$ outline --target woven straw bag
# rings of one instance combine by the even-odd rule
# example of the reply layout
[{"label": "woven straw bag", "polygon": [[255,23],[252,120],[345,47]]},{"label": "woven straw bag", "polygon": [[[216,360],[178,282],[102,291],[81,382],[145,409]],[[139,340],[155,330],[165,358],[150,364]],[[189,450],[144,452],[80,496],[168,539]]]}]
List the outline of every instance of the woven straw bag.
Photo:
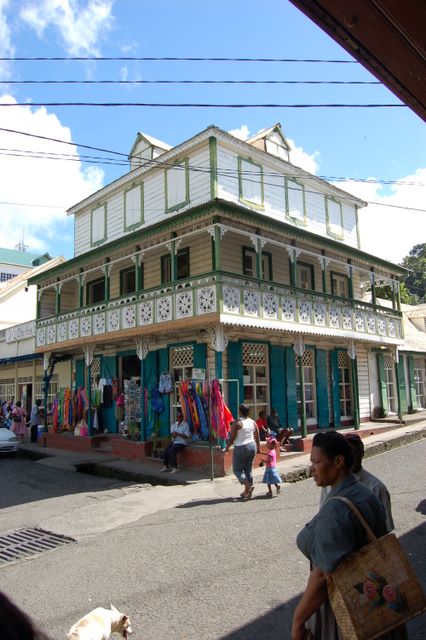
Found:
[{"label": "woven straw bag", "polygon": [[426,598],[408,559],[394,534],[388,534],[380,538],[376,537],[360,512],[350,500],[342,497],[333,497],[346,503],[359,519],[367,533],[369,544],[348,555],[329,576],[327,582],[330,603],[340,630],[345,640],[372,640],[379,637],[426,611]]}]

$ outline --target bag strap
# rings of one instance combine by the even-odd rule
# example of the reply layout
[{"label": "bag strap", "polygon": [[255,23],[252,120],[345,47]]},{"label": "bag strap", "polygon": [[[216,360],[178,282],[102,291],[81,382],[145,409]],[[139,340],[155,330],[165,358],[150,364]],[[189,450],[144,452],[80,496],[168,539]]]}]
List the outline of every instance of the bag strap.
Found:
[{"label": "bag strap", "polygon": [[344,497],[334,496],[328,499],[333,499],[338,500],[345,503],[352,511],[361,523],[365,530],[368,538],[371,543],[377,540],[377,538],[372,530],[359,510],[353,503],[353,502]]}]

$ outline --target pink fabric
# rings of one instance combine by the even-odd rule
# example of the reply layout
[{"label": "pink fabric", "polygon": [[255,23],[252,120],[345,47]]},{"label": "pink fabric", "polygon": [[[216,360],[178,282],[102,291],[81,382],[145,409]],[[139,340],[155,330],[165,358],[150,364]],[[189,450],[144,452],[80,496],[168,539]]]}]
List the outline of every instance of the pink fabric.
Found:
[{"label": "pink fabric", "polygon": [[267,468],[271,468],[276,466],[276,451],[277,450],[273,449],[268,451],[266,461],[266,466]]},{"label": "pink fabric", "polygon": [[15,407],[13,413],[12,420],[14,415],[19,415],[22,417],[21,422],[15,422],[13,419],[12,431],[17,435],[26,435],[27,429],[25,419],[25,415],[23,407]]}]

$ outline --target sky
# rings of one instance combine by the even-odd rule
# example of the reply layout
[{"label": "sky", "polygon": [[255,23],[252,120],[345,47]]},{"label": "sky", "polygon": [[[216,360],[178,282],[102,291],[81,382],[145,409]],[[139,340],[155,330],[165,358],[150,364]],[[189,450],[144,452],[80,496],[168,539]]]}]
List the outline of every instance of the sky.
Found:
[{"label": "sky", "polygon": [[[153,84],[152,81],[217,80],[378,82],[375,78],[287,0],[73,0],[0,0],[0,246],[12,248],[22,241],[31,251],[73,257],[73,218],[65,210],[128,171],[127,156],[139,130],[175,146],[213,124],[244,139],[279,122],[292,148],[290,161],[356,195],[370,204],[360,212],[361,249],[398,264],[414,245],[426,241],[426,125],[410,108],[319,108],[299,109],[282,106],[266,108],[128,106],[112,107],[78,106],[37,106],[60,102],[258,104],[376,103],[400,105],[398,98],[380,84]],[[221,62],[116,60],[124,57],[155,58],[178,57],[265,58],[301,60],[338,60],[346,62]],[[117,58],[113,60],[16,60],[17,58]],[[83,145],[108,151],[86,150]]]}]

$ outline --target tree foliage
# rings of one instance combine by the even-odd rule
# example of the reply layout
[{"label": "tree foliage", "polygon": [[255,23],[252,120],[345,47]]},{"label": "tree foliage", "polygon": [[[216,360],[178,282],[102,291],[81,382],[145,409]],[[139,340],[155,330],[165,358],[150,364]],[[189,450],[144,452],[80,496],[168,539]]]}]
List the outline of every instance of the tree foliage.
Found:
[{"label": "tree foliage", "polygon": [[404,258],[401,265],[411,271],[403,278],[403,282],[411,298],[410,304],[426,303],[426,242],[414,246],[409,253],[409,255]]}]

